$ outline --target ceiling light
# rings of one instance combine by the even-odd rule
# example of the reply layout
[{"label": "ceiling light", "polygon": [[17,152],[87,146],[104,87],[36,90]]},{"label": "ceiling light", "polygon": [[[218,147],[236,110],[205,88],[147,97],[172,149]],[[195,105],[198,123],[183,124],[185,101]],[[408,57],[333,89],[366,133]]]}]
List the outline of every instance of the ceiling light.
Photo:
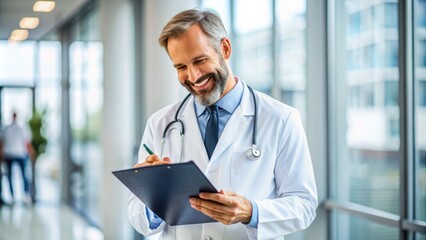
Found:
[{"label": "ceiling light", "polygon": [[19,23],[19,27],[25,29],[35,29],[39,24],[39,18],[37,17],[25,17],[21,19]]},{"label": "ceiling light", "polygon": [[10,37],[9,40],[16,41],[22,41],[27,39],[29,35],[29,34],[28,30],[24,29],[17,29],[12,32]]},{"label": "ceiling light", "polygon": [[21,38],[17,37],[10,36],[8,39],[10,42],[14,42],[23,41]]},{"label": "ceiling light", "polygon": [[36,1],[33,6],[33,11],[36,12],[51,12],[55,7],[55,2],[53,1]]}]

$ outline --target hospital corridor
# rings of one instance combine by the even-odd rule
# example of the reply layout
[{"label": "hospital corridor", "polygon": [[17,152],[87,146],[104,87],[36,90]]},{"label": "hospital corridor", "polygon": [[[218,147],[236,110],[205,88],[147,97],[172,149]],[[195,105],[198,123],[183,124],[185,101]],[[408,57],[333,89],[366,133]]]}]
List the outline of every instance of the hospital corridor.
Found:
[{"label": "hospital corridor", "polygon": [[0,240],[234,240],[272,239],[289,240],[426,240],[426,0],[0,0]]}]

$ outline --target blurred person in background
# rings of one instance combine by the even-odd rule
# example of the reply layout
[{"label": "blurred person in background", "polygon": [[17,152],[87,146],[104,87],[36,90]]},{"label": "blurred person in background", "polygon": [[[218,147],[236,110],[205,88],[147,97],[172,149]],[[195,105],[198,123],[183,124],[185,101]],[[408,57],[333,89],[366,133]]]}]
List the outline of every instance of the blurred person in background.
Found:
[{"label": "blurred person in background", "polygon": [[29,154],[31,151],[31,145],[29,133],[22,127],[18,124],[17,119],[17,113],[13,111],[12,118],[12,123],[4,128],[2,132],[0,137],[2,148],[2,157],[6,165],[7,170],[11,196],[13,204],[14,200],[14,195],[13,184],[12,180],[13,176],[12,166],[16,163],[20,168],[22,176],[23,183],[25,196],[23,201],[28,202],[29,198],[29,186],[28,179],[26,175],[26,166],[29,158]]}]

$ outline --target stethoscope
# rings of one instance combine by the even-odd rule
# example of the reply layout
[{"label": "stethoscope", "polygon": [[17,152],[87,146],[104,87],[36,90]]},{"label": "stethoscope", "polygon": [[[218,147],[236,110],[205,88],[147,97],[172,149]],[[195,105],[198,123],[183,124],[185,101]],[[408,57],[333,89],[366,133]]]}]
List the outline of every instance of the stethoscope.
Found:
[{"label": "stethoscope", "polygon": [[[180,162],[182,162],[185,131],[185,126],[182,120],[178,118],[178,116],[182,108],[192,94],[188,94],[183,100],[176,112],[174,120],[168,123],[165,128],[162,135],[162,143],[160,157],[162,158],[166,137],[168,132],[170,132],[175,129],[179,130],[181,138],[181,149]],[[247,86],[251,92],[252,98],[254,102],[254,118],[252,132],[252,145],[245,153],[248,158],[252,160],[258,160],[261,155],[261,150],[257,147],[256,140],[257,118],[257,104],[255,95],[253,89],[249,86]],[[180,124],[180,129],[172,126],[176,124]]]}]

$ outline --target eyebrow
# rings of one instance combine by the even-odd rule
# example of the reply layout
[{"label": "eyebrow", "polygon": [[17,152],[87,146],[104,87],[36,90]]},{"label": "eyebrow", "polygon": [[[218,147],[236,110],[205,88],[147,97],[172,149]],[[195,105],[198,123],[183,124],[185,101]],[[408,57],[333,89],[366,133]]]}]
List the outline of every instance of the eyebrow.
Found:
[{"label": "eyebrow", "polygon": [[[201,58],[204,58],[208,56],[204,54],[200,54],[202,55],[199,55],[191,59],[191,63],[192,62]],[[174,68],[178,68],[179,67],[184,66],[184,64],[176,63],[178,64],[173,64]]]},{"label": "eyebrow", "polygon": [[184,66],[184,64],[173,64],[174,68],[178,68],[179,67]]}]

